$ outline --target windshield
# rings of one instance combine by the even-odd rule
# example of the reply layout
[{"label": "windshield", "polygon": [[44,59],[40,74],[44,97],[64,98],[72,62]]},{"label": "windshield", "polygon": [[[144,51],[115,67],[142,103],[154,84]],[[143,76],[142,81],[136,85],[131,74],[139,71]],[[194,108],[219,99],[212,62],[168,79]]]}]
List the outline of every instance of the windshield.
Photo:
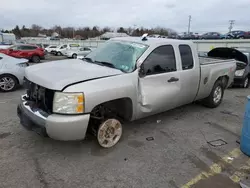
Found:
[{"label": "windshield", "polygon": [[135,68],[136,62],[139,57],[143,54],[148,47],[147,45],[132,42],[116,41],[108,41],[88,55],[87,54],[86,58],[91,59],[92,62],[100,63],[104,63],[103,65],[111,64],[114,68],[118,69],[124,72],[132,72]]}]

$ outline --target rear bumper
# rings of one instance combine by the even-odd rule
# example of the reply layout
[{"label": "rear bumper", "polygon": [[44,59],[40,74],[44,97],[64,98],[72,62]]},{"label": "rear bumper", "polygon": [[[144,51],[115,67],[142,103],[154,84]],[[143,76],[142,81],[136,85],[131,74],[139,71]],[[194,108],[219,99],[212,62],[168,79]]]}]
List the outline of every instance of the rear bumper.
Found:
[{"label": "rear bumper", "polygon": [[48,114],[45,112],[38,109],[33,109],[28,105],[28,101],[24,100],[26,95],[22,95],[20,103],[17,108],[17,113],[20,119],[20,122],[26,129],[34,131],[43,136],[48,136],[56,140],[61,140],[65,141],[74,140],[81,140],[85,138],[90,116],[89,114],[79,115],[68,115]]}]

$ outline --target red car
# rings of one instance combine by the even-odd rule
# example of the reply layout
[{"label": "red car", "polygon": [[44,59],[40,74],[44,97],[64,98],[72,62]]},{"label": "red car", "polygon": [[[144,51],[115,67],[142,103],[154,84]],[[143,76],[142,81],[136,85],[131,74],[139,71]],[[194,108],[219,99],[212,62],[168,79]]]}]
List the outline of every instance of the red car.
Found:
[{"label": "red car", "polygon": [[3,53],[10,56],[17,58],[24,58],[30,60],[30,61],[35,63],[39,63],[41,59],[44,59],[45,53],[44,49],[37,46],[35,45],[21,44],[19,45],[14,45],[6,49],[0,49],[0,53]]}]

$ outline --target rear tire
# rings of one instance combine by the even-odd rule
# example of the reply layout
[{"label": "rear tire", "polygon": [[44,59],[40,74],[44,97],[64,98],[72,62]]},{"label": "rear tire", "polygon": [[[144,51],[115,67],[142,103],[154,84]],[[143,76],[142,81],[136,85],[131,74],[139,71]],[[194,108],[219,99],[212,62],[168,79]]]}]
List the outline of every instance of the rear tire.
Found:
[{"label": "rear tire", "polygon": [[34,55],[31,59],[32,62],[36,63],[40,63],[40,57],[36,55]]},{"label": "rear tire", "polygon": [[223,84],[221,80],[217,80],[215,83],[209,96],[203,100],[203,104],[208,107],[211,108],[215,108],[219,106],[222,101],[224,93],[224,88]]}]

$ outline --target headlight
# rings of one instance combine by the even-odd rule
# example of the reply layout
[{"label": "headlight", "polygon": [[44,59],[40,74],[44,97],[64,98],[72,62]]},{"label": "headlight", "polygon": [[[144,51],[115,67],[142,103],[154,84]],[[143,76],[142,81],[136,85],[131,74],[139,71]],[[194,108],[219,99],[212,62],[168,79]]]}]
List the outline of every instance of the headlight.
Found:
[{"label": "headlight", "polygon": [[20,64],[16,64],[20,67],[26,67],[30,65],[27,63],[18,63]]},{"label": "headlight", "polygon": [[235,72],[235,76],[243,76],[243,75],[245,71],[245,69],[241,69],[243,70],[238,70]]},{"label": "headlight", "polygon": [[85,100],[84,95],[83,93],[69,93],[59,92],[55,92],[54,98],[53,101],[53,111],[54,113],[67,114],[79,114],[84,113],[84,104]]}]

